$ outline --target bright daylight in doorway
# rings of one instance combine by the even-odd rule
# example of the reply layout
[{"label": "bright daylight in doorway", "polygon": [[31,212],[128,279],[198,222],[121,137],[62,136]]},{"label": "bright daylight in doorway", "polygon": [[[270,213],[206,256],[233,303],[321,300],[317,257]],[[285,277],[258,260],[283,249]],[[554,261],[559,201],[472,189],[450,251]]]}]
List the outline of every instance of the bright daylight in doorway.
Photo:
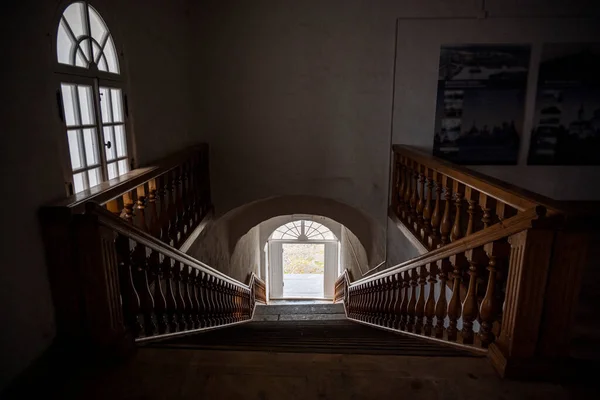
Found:
[{"label": "bright daylight in doorway", "polygon": [[283,293],[284,297],[297,298],[301,297],[312,298],[320,298],[324,297],[324,277],[325,255],[325,244],[309,243],[303,244],[283,243],[283,269],[284,279]]}]

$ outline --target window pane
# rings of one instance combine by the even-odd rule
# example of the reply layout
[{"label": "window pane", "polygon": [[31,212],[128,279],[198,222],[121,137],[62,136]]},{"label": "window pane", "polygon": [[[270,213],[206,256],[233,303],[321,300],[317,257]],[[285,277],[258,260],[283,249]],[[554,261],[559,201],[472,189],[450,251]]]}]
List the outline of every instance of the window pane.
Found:
[{"label": "window pane", "polygon": [[85,23],[84,10],[84,4],[81,2],[76,2],[67,7],[63,14],[71,29],[77,38],[87,34],[87,28]]},{"label": "window pane", "polygon": [[72,64],[70,55],[74,44],[72,39],[68,33],[62,21],[60,22],[57,37],[57,55],[59,63],[68,64]]},{"label": "window pane", "polygon": [[82,67],[87,68],[88,66],[87,60],[82,56],[82,54],[81,50],[78,50],[76,53],[75,65],[79,67]]},{"label": "window pane", "polygon": [[112,119],[110,107],[110,93],[109,89],[104,87],[100,87],[100,101],[102,118],[102,122],[112,122]]},{"label": "window pane", "polygon": [[89,6],[88,5],[91,31],[91,36],[95,39],[100,43],[103,43],[103,39],[108,30],[104,22],[101,17],[93,7]]},{"label": "window pane", "polygon": [[127,159],[123,160],[118,161],[119,175],[122,175],[128,172],[129,170]]},{"label": "window pane", "polygon": [[[106,151],[106,155],[107,161],[111,161],[115,159],[116,158],[115,143],[113,129],[113,127],[104,127],[104,143]],[[110,140],[110,146],[107,145]]]},{"label": "window pane", "polygon": [[93,124],[95,119],[94,118],[94,114],[92,88],[88,86],[78,86],[78,90],[80,106],[81,114],[81,124],[86,125]]},{"label": "window pane", "polygon": [[124,125],[118,125],[113,128],[115,129],[114,130],[115,136],[117,157],[120,158],[126,156],[127,154],[126,140],[125,133]]},{"label": "window pane", "polygon": [[87,166],[95,165],[100,163],[99,158],[97,139],[96,133],[95,129],[84,129],[83,132],[84,141],[86,158]]},{"label": "window pane", "polygon": [[84,176],[85,172],[83,172],[73,175],[73,177],[74,193],[78,193],[84,190],[85,188],[84,180]]},{"label": "window pane", "polygon": [[96,168],[88,171],[89,183],[89,187],[93,187],[97,185],[102,181],[101,179],[100,168]]},{"label": "window pane", "polygon": [[116,178],[118,175],[117,163],[115,162],[108,164],[108,180]]},{"label": "window pane", "polygon": [[65,121],[67,126],[71,126],[78,125],[78,118],[75,109],[75,103],[73,94],[73,90],[76,89],[74,85],[61,84],[61,88],[63,105]]},{"label": "window pane", "polygon": [[106,57],[102,56],[101,56],[98,62],[98,69],[101,71],[107,72],[108,70],[107,62],[106,61]]},{"label": "window pane", "polygon": [[72,169],[75,170],[83,167],[83,163],[81,153],[81,144],[79,138],[79,130],[67,130],[69,149],[71,161]]},{"label": "window pane", "polygon": [[108,41],[104,49],[104,53],[106,56],[109,69],[109,72],[118,74],[119,72],[118,60],[116,51],[113,40],[112,41],[112,36],[109,36]]},{"label": "window pane", "polygon": [[113,115],[113,122],[123,122],[123,111],[121,91],[120,89],[110,89],[111,96]]}]

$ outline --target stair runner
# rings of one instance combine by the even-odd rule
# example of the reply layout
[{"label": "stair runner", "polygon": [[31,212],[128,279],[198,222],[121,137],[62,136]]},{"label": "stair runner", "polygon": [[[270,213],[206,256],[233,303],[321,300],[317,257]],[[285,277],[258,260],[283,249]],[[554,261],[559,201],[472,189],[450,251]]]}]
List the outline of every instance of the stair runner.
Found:
[{"label": "stair runner", "polygon": [[252,322],[229,328],[216,330],[148,344],[153,347],[207,350],[227,350],[308,353],[353,354],[453,357],[463,357],[476,356],[469,352],[411,336],[376,329],[346,320],[325,320],[303,321],[282,321]]}]

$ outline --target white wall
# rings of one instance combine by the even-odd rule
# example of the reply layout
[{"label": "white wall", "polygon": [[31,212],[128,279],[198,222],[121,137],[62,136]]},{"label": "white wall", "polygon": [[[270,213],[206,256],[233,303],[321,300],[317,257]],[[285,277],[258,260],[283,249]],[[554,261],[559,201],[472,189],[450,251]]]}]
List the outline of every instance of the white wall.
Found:
[{"label": "white wall", "polygon": [[[3,310],[0,314],[0,389],[47,348],[55,335],[53,309],[36,212],[40,205],[65,196],[58,141],[64,139],[56,104],[56,83],[53,71],[55,60],[53,45],[60,1],[22,0],[3,4],[0,25],[3,29],[2,39],[2,106],[0,112],[2,135],[0,154],[2,185],[0,216],[4,229],[1,242],[0,287],[0,302]],[[189,103],[186,81],[188,77],[185,1],[135,1],[100,0],[91,2],[104,16],[119,45],[123,45],[131,82],[130,93],[130,109],[135,118],[139,159],[146,163],[184,146],[190,139],[188,125],[189,113],[185,106]]]},{"label": "white wall", "polygon": [[[600,40],[600,19],[562,18],[504,18],[497,2],[488,2],[493,18],[486,19],[418,20],[398,20],[398,33],[395,104],[394,111],[394,143],[414,145],[426,150],[432,150],[440,45],[445,44],[476,43],[516,43],[531,44],[532,51],[523,130],[520,148],[518,166],[478,166],[470,168],[558,200],[600,200],[600,186],[588,184],[600,179],[600,167],[560,166],[526,166],[533,121],[539,62],[543,43],[564,42],[587,42]],[[506,10],[506,14],[518,13],[525,16],[537,10],[532,8],[522,10],[513,7]]]}]

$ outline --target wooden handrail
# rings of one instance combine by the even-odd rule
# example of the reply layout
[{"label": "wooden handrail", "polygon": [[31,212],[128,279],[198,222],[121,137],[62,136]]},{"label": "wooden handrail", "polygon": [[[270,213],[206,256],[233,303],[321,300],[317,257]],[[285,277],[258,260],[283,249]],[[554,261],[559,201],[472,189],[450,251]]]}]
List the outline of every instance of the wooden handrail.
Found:
[{"label": "wooden handrail", "polygon": [[429,252],[370,276],[361,279],[352,283],[352,285],[357,285],[362,284],[389,276],[401,272],[412,269],[418,266],[437,261],[441,259],[473,249],[498,240],[532,227],[534,222],[545,215],[545,208],[541,206],[533,208],[508,219],[502,222],[445,246]]},{"label": "wooden handrail", "polygon": [[175,168],[188,158],[195,153],[204,152],[208,152],[208,146],[205,144],[199,144],[187,148],[153,163],[149,166],[135,169],[121,176],[105,182],[64,199],[48,204],[48,207],[65,207],[70,209],[76,213],[83,213],[85,210],[85,203],[92,201],[104,205],[109,202],[164,174]]},{"label": "wooden handrail", "polygon": [[438,158],[410,146],[400,145],[393,145],[393,152],[406,156],[419,163],[435,170],[467,186],[475,187],[480,192],[484,193],[509,205],[520,211],[523,211],[538,205],[542,205],[547,208],[554,209],[560,208],[559,203],[549,198],[527,190],[514,186],[502,181]]},{"label": "wooden handrail", "polygon": [[177,261],[208,274],[219,278],[236,286],[248,289],[250,285],[247,285],[234,279],[223,273],[182,252],[177,249],[167,245],[138,228],[117,217],[97,204],[89,201],[86,205],[86,212],[97,216],[100,223],[105,226],[124,236],[132,239],[141,244],[161,253]]}]

